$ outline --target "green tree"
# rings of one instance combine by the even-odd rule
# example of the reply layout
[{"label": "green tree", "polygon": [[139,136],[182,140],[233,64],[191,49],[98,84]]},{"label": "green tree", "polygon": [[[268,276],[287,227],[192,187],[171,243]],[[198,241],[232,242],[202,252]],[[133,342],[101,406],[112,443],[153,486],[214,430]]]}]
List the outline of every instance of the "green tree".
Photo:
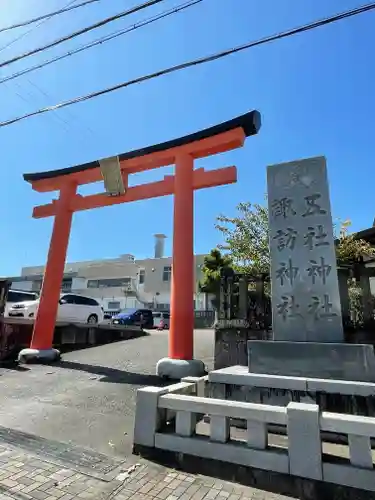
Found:
[{"label": "green tree", "polygon": [[351,225],[350,219],[345,221],[339,221],[339,230],[338,234],[335,234],[336,242],[336,252],[337,260],[339,265],[347,265],[359,261],[363,256],[374,257],[375,255],[375,249],[366,241],[362,239],[356,238],[355,233],[349,233],[349,229]]},{"label": "green tree", "polygon": [[199,284],[200,291],[204,293],[214,294],[216,298],[212,301],[215,308],[218,306],[217,302],[219,293],[220,281],[220,274],[222,269],[231,268],[232,266],[232,259],[227,255],[222,255],[219,249],[216,248],[211,250],[210,254],[206,256],[202,267],[203,279]]},{"label": "green tree", "polygon": [[224,238],[224,243],[219,245],[218,248],[227,252],[232,259],[234,269],[255,276],[260,274],[269,272],[270,264],[269,244],[268,235],[268,211],[267,207],[257,204],[252,205],[249,201],[245,203],[240,203],[237,207],[238,215],[234,217],[230,217],[223,215],[218,215],[216,227],[222,234]]},{"label": "green tree", "polygon": [[[266,206],[247,202],[237,205],[237,214],[234,218],[223,215],[218,215],[216,227],[221,233],[225,242],[217,247],[226,252],[232,260],[234,269],[253,276],[269,272],[270,264],[269,242],[268,211]],[[334,226],[339,229],[336,235],[336,252],[339,265],[351,264],[364,256],[375,256],[375,250],[367,241],[356,238],[355,234],[349,234],[350,221],[340,221]]]}]

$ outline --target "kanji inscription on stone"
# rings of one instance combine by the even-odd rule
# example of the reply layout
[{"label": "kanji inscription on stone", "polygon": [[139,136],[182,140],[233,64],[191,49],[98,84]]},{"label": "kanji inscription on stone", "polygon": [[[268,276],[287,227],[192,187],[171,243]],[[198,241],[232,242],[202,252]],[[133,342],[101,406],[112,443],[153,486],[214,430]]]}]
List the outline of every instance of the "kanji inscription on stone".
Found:
[{"label": "kanji inscription on stone", "polygon": [[343,342],[343,332],[332,221],[326,165],[325,157],[318,157],[268,167],[267,172],[271,266],[273,333],[274,340],[325,342]]}]

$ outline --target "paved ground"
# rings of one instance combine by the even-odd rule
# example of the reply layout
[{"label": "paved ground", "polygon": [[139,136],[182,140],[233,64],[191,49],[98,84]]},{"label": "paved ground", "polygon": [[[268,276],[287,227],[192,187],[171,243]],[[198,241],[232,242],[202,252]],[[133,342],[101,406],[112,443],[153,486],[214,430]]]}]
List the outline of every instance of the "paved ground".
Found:
[{"label": "paved ground", "polygon": [[21,448],[0,445],[0,500],[68,500],[75,499],[90,500],[235,500],[288,500],[288,497],[265,492],[252,488],[243,487],[232,483],[224,482],[201,476],[182,473],[153,464],[148,464],[142,461],[120,466],[108,473],[99,475],[85,469],[66,467],[63,458],[46,459],[42,453],[38,456],[25,451]]},{"label": "paved ground", "polygon": [[[157,360],[167,355],[167,346],[168,332],[154,332],[149,336],[63,354],[63,362],[58,366],[45,366],[29,365],[24,372],[0,368],[0,426],[9,427],[47,438],[70,442],[91,448],[106,454],[129,454],[131,451],[135,396],[137,390],[140,386],[160,384],[160,380],[154,375]],[[210,366],[213,356],[213,332],[209,330],[196,330],[196,355]]]},{"label": "paved ground", "polygon": [[[232,500],[249,499],[266,500],[287,498],[249,488],[245,488],[199,476],[184,474],[141,460],[131,455],[133,422],[136,390],[139,386],[161,384],[154,374],[156,361],[167,354],[167,332],[153,332],[150,336],[64,354],[60,365],[48,366],[32,365],[19,370],[0,368],[0,500],[10,499],[69,500],[73,498],[155,500],[211,500],[228,498]],[[196,345],[196,357],[202,359],[211,369],[213,356],[213,331],[198,329],[195,333]]]}]

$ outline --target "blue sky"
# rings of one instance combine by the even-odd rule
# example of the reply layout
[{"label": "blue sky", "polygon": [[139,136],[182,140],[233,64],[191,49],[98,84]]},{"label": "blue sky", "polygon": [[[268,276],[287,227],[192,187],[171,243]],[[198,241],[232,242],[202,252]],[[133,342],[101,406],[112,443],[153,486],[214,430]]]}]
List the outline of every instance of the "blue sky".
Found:
[{"label": "blue sky", "polygon": [[[375,106],[374,91],[375,70],[371,49],[375,44],[375,11],[351,19],[231,56],[225,59],[146,82],[69,108],[26,120],[0,130],[1,161],[0,178],[1,193],[0,198],[2,245],[0,275],[18,275],[22,266],[43,264],[46,258],[52,225],[52,219],[33,220],[31,216],[33,206],[50,201],[53,193],[37,194],[22,178],[22,173],[61,168],[116,154],[178,137],[229,119],[252,109],[259,109],[263,118],[263,126],[258,136],[249,138],[244,148],[199,162],[198,166],[213,168],[235,164],[238,169],[238,184],[200,191],[195,194],[195,252],[205,253],[222,240],[214,225],[218,213],[233,215],[240,201],[264,202],[266,165],[317,155],[327,156],[333,213],[334,217],[351,218],[353,231],[370,227],[375,216],[372,180]],[[202,56],[361,5],[357,0],[204,0],[200,4],[141,29],[0,86],[0,121],[106,87],[186,60]],[[75,214],[67,260],[83,260],[115,257],[123,253],[132,253],[140,258],[152,255],[153,233],[160,232],[168,235],[166,253],[171,254],[172,218],[172,196]],[[25,51],[136,4],[141,0],[103,0],[98,3],[48,21],[5,50],[1,48],[24,31],[20,30],[0,34],[0,61]],[[161,4],[43,53],[3,68],[0,76],[5,76],[181,3],[176,0],[167,0]],[[40,0],[2,0],[2,26],[45,13],[47,3]],[[134,176],[132,184],[160,179],[171,167]],[[66,6],[68,0],[48,0],[48,10]],[[91,186],[81,192],[94,192],[100,186]]]}]

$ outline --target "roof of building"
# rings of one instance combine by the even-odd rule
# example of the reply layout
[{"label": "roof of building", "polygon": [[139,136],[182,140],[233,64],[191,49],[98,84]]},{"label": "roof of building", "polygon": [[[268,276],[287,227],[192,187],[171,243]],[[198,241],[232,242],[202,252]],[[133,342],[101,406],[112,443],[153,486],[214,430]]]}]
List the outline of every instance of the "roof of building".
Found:
[{"label": "roof of building", "polygon": [[[176,139],[124,153],[119,155],[119,161],[123,161],[142,156],[181,146],[239,128],[242,128],[246,137],[257,134],[261,126],[261,116],[258,111],[254,110],[222,123]],[[30,182],[58,177],[63,175],[67,175],[100,167],[99,160],[62,169],[35,173],[28,173],[23,175],[25,181]]]},{"label": "roof of building", "polygon": [[369,243],[375,244],[375,226],[368,228],[355,233],[355,238],[357,239],[361,239],[365,240]]}]

